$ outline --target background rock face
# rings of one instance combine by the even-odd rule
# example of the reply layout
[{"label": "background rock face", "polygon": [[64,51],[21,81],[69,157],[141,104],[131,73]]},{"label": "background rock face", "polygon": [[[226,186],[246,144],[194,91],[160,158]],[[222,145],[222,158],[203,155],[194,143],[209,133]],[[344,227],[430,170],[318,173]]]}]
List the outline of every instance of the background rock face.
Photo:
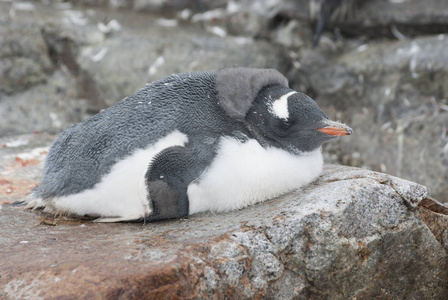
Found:
[{"label": "background rock face", "polygon": [[177,298],[216,299],[230,298],[237,299],[362,299],[385,298],[444,299],[448,291],[447,227],[448,221],[448,209],[427,197],[428,189],[418,184],[372,171],[332,165],[326,166],[323,175],[315,182],[302,190],[238,211],[220,214],[202,213],[183,219],[144,224],[97,224],[90,221],[60,217],[55,218],[36,211],[28,211],[5,203],[23,197],[39,179],[46,151],[52,136],[34,134],[20,137],[27,145],[20,145],[20,140],[8,140],[10,147],[0,148],[3,179],[0,183],[2,198],[0,225],[0,297],[7,299],[110,298],[143,299]]},{"label": "background rock face", "polygon": [[150,82],[170,74],[198,70],[215,70],[226,66],[241,65],[276,68],[289,77],[291,87],[311,95],[330,117],[344,121],[354,128],[355,134],[350,138],[326,145],[326,161],[382,171],[427,185],[439,201],[448,201],[448,95],[447,52],[448,10],[444,0],[417,1],[362,1],[344,0],[335,11],[317,48],[311,48],[315,23],[320,17],[315,0],[235,1],[101,0],[75,0],[69,1],[45,0],[29,2],[0,2],[0,30],[3,37],[0,44],[0,136],[27,133],[34,131],[56,133],[115,103]]},{"label": "background rock face", "polygon": [[434,196],[447,200],[448,190],[448,139],[447,134],[448,118],[447,93],[448,89],[447,70],[448,55],[444,49],[448,46],[448,36],[440,35],[432,37],[419,38],[409,41],[376,43],[372,45],[363,45],[341,55],[331,64],[320,65],[317,61],[322,59],[318,55],[309,58],[305,73],[310,77],[310,88],[319,94],[318,101],[321,105],[328,107],[326,111],[333,112],[356,129],[352,140],[339,140],[340,144],[327,144],[327,150],[344,163],[359,166],[364,166],[405,177],[431,186]]}]

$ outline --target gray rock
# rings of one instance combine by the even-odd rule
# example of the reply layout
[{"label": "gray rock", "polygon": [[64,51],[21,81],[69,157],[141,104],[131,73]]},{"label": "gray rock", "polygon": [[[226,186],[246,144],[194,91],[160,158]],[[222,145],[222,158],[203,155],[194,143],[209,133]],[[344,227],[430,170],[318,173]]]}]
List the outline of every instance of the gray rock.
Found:
[{"label": "gray rock", "polygon": [[[173,27],[163,27],[157,18],[152,19],[144,15],[138,16],[123,14],[115,14],[116,19],[123,25],[123,30],[109,37],[102,43],[84,47],[78,59],[81,68],[91,75],[99,93],[99,98],[104,100],[109,106],[148,83],[171,74],[199,70],[216,70],[225,66],[240,65],[249,65],[262,67],[273,66],[283,71],[287,67],[280,48],[265,41],[256,41],[249,38],[221,37],[205,32],[200,28],[183,23]],[[100,61],[92,62],[92,58],[102,51],[108,51]],[[132,28],[126,26],[132,20]]]},{"label": "gray rock", "polygon": [[[302,67],[297,74],[308,77],[307,88],[316,100],[332,118],[344,120],[354,128],[355,133],[351,139],[327,145],[328,159],[351,165],[385,172],[424,184],[430,188],[434,196],[443,201],[448,201],[448,139],[447,135],[448,113],[448,90],[447,81],[448,56],[445,50],[448,45],[448,38],[444,34],[407,41],[363,44],[346,51],[341,54],[335,53],[328,57],[323,54],[325,50],[315,51],[302,57]],[[298,82],[294,82],[292,87],[299,88]]]},{"label": "gray rock", "polygon": [[[329,23],[328,31],[337,28],[348,36],[367,36],[373,38],[382,38],[386,37],[396,39],[404,39],[426,34],[431,34],[444,33],[448,24],[448,11],[446,8],[446,1],[442,0],[435,0],[421,1],[417,0],[395,1],[353,0],[342,0],[340,6],[335,10]],[[319,14],[310,3],[316,4],[323,1],[309,0],[283,0],[281,4],[280,14],[286,16],[293,17],[300,20],[306,20],[310,19],[312,25],[319,19]],[[336,33],[335,37],[338,38]]]},{"label": "gray rock", "polygon": [[[213,24],[219,23],[231,33],[237,35],[244,35],[270,38],[270,31],[274,31],[274,36],[278,24],[281,30],[284,25],[281,21],[287,21],[293,20],[300,23],[300,27],[295,33],[304,37],[307,45],[311,44],[312,34],[310,28],[314,30],[316,20],[319,18],[318,4],[323,1],[311,0],[263,0],[259,1],[241,0],[228,1],[224,0],[215,1],[205,0],[186,1],[178,0],[74,0],[61,4],[62,0],[39,0],[43,3],[58,3],[62,6],[81,4],[85,6],[96,7],[105,7],[115,9],[124,9],[141,12],[160,13],[171,16],[178,14],[187,19],[193,14],[202,14],[209,16],[205,18]],[[446,32],[448,12],[444,0],[431,0],[422,2],[418,0],[396,1],[350,0],[343,0],[341,5],[335,11],[329,25],[329,29],[338,28],[349,36],[367,36],[375,38],[387,37],[402,39],[423,34],[431,34]]]},{"label": "gray rock", "polygon": [[69,126],[73,124],[81,121],[89,116],[88,109],[88,101],[78,98],[78,91],[76,88],[76,82],[71,75],[59,69],[46,78],[46,84],[36,86],[27,90],[10,95],[3,96],[0,101],[0,136],[4,136],[11,133],[38,132],[48,132],[53,133],[60,132]]},{"label": "gray rock", "polygon": [[[5,204],[26,194],[23,182],[37,182],[45,155],[45,150],[52,138],[45,135],[26,135],[3,139],[4,147],[0,148],[0,188],[0,240],[3,246],[0,252],[0,297],[5,298],[129,298],[250,299],[254,298],[279,299],[360,299],[386,298],[443,299],[448,292],[448,264],[446,236],[448,220],[448,208],[429,198],[427,187],[384,174],[360,169],[333,165],[326,166],[322,176],[308,187],[242,210],[219,214],[201,213],[182,219],[145,224],[98,224],[83,220],[52,216]],[[4,193],[6,187],[15,192]]]},{"label": "gray rock", "polygon": [[[0,3],[0,65],[0,97],[6,94],[12,94],[16,92],[22,91],[34,85],[45,82],[47,76],[53,69],[48,53],[48,49],[39,31],[39,27],[37,27],[28,19],[18,19],[11,15],[12,8],[12,4],[8,5]],[[31,13],[27,12],[22,15],[27,17]]]},{"label": "gray rock", "polygon": [[431,0],[423,2],[418,0],[396,1],[370,1],[366,0],[355,10],[357,11],[349,16],[348,22],[359,22],[366,27],[373,27],[383,25],[392,25],[394,24],[405,25],[418,31],[418,26],[422,31],[429,30],[431,26],[435,27],[440,25],[439,30],[447,25],[447,20],[448,12],[445,0]]},{"label": "gray rock", "polygon": [[[203,11],[220,7],[225,6],[227,1],[223,0],[194,0],[190,1],[178,0],[70,0],[70,3],[77,5],[80,4],[87,6],[100,7],[105,7],[117,9],[118,8],[123,9],[121,8],[131,9],[137,11],[165,13],[171,13],[187,9],[194,11]],[[50,1],[55,2],[63,2],[60,0],[40,0],[41,2],[46,3]]]},{"label": "gray rock", "polygon": [[68,68],[58,68],[59,62],[49,40],[45,35],[45,29],[50,27],[55,20],[64,21],[65,12],[52,9],[55,14],[48,16],[45,7],[30,3],[9,3],[1,2],[0,7],[0,20],[5,21],[7,26],[1,26],[2,35],[0,55],[0,71],[4,80],[0,80],[0,135],[38,131],[58,132],[74,123],[78,122],[87,117],[87,108],[86,101],[79,97],[77,80],[70,73]]}]

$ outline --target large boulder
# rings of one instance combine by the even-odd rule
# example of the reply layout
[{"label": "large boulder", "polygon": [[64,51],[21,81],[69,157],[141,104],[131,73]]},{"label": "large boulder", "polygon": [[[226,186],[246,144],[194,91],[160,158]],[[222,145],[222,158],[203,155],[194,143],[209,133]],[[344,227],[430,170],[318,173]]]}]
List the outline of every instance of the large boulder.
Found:
[{"label": "large boulder", "polygon": [[292,77],[308,79],[300,82],[293,81],[292,86],[299,89],[301,84],[306,83],[302,88],[308,91],[332,118],[345,120],[355,130],[353,138],[326,145],[328,150],[333,155],[329,159],[351,165],[385,172],[427,185],[435,196],[443,201],[448,201],[448,134],[447,130],[448,118],[448,55],[445,50],[448,46],[448,36],[440,35],[402,41],[363,44],[327,58],[325,50],[304,54],[301,67]]},{"label": "large boulder", "polygon": [[364,299],[382,298],[398,299],[445,299],[448,292],[448,209],[428,197],[428,189],[418,184],[380,173],[354,168],[329,165],[315,182],[301,190],[237,211],[216,214],[202,213],[181,219],[150,223],[97,224],[90,221],[46,215],[38,211],[30,211],[6,203],[22,197],[38,181],[46,148],[51,140],[51,136],[35,134],[6,139],[1,149],[0,192],[0,238],[2,246],[0,253],[0,297],[8,299],[46,299],[103,298],[150,299],[171,298],[216,299],[232,298],[245,299],[261,298],[272,299]]}]

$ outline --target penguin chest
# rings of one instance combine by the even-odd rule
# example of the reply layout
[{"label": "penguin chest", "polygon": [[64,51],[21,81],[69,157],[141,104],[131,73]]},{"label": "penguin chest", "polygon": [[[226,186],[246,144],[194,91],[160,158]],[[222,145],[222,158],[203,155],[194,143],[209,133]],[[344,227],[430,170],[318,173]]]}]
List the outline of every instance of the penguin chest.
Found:
[{"label": "penguin chest", "polygon": [[280,195],[301,187],[313,181],[322,172],[323,162],[320,148],[312,152],[295,155],[279,148],[263,148],[257,141],[252,139],[243,143],[233,138],[227,137],[222,139],[216,156],[209,168],[196,180],[188,186],[189,214],[207,210],[216,211],[226,211],[240,208],[273,198]]}]

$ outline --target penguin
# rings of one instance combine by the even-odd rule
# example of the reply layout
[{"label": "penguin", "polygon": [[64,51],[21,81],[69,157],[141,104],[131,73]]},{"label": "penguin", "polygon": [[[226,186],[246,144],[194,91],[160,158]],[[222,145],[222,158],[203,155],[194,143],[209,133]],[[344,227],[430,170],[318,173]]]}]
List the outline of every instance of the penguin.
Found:
[{"label": "penguin", "polygon": [[352,129],[344,124],[330,120],[310,97],[289,88],[287,79],[278,70],[243,67],[232,67],[215,71],[200,71],[172,75],[149,84],[116,104],[83,121],[68,128],[57,137],[49,149],[40,183],[25,200],[28,208],[40,208],[49,213],[95,217],[97,222],[150,221],[178,218],[204,211],[223,212],[241,208],[281,195],[310,183],[321,174],[323,163],[321,146],[324,142],[352,133]]}]

